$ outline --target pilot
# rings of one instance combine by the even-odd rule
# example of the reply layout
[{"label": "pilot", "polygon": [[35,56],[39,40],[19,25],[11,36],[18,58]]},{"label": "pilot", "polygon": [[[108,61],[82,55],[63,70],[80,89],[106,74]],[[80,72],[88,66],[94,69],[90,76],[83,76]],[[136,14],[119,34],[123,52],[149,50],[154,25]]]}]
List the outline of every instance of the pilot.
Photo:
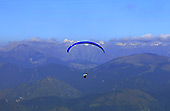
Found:
[{"label": "pilot", "polygon": [[86,78],[87,74],[88,73],[83,73],[84,78]]}]

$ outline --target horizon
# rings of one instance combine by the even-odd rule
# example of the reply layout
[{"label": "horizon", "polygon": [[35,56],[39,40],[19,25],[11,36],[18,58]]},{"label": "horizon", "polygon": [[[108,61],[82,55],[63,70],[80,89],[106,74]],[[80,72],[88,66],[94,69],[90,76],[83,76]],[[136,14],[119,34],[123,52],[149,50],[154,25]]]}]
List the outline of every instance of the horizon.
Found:
[{"label": "horizon", "polygon": [[92,39],[94,38],[90,39],[86,39],[82,40],[78,39],[69,39],[68,37],[66,38],[60,39],[60,40],[56,38],[47,38],[35,37],[31,37],[27,39],[13,40],[6,41],[4,42],[5,41],[0,41],[0,45],[4,45],[14,42],[20,42],[29,41],[36,42],[34,41],[38,42],[42,41],[51,42],[66,42],[71,41],[69,42],[84,41],[94,41],[99,42],[103,41],[104,42],[141,42],[145,43],[154,42],[161,42],[165,43],[163,42],[169,43],[170,41],[170,34],[163,34],[156,36],[155,36],[152,34],[144,34],[146,35],[142,35],[137,37],[136,36],[130,37],[127,36],[118,38],[111,38],[108,40]]}]

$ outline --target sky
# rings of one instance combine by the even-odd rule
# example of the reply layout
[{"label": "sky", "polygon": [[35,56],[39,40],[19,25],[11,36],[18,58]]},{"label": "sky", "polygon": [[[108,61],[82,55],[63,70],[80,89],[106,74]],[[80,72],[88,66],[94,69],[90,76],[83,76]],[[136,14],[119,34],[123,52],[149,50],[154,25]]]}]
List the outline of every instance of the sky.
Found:
[{"label": "sky", "polygon": [[45,39],[48,38],[53,38],[57,40],[61,41],[65,39],[74,40],[86,40],[90,39],[105,40],[109,40],[113,38],[130,37],[138,37],[147,34],[152,34],[155,36],[163,34],[169,34],[170,24],[170,0],[0,0],[0,42],[20,40],[25,40],[29,39],[33,37],[37,37]]}]

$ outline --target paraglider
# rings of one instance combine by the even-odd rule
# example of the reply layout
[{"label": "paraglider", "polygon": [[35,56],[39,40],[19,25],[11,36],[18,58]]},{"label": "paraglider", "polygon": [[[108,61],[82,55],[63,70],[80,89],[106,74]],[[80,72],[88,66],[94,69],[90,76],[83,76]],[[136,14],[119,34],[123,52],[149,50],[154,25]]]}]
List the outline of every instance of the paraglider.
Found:
[{"label": "paraglider", "polygon": [[[94,42],[90,41],[79,41],[81,42],[76,42],[71,45],[67,48],[67,52],[69,53],[71,49],[75,46],[82,44],[87,45],[89,44],[97,47],[102,50],[103,53],[105,53],[105,52],[104,48],[100,45]],[[83,77],[86,78],[87,77],[87,73],[83,73]]]}]

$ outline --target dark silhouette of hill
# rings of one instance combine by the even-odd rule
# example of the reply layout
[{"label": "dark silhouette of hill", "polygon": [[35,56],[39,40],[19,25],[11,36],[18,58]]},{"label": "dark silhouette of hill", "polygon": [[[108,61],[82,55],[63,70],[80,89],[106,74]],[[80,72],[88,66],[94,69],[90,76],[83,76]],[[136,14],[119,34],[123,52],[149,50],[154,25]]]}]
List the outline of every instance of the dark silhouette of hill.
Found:
[{"label": "dark silhouette of hill", "polygon": [[26,100],[39,97],[54,96],[62,98],[74,98],[79,97],[81,96],[81,92],[78,91],[78,90],[67,84],[62,81],[56,79],[54,78],[48,77],[42,80],[27,84],[22,84],[16,87],[3,90],[0,91],[0,98],[5,98],[9,100],[19,101]]},{"label": "dark silhouette of hill", "polygon": [[[49,97],[45,97],[37,98],[20,102],[14,104],[18,104],[18,107],[21,106],[28,111],[57,111],[55,110],[64,111],[89,111],[95,111],[93,110],[102,111],[106,110],[123,111],[138,111],[142,110],[145,111],[152,110],[157,111],[161,111],[159,107],[159,103],[156,99],[142,91],[138,90],[132,90],[128,89],[124,90],[115,92],[111,92],[107,93],[91,95],[74,99],[65,99],[54,96]],[[8,108],[13,111],[18,111],[12,107]],[[10,105],[8,102],[7,105],[8,103],[10,107]]]}]

